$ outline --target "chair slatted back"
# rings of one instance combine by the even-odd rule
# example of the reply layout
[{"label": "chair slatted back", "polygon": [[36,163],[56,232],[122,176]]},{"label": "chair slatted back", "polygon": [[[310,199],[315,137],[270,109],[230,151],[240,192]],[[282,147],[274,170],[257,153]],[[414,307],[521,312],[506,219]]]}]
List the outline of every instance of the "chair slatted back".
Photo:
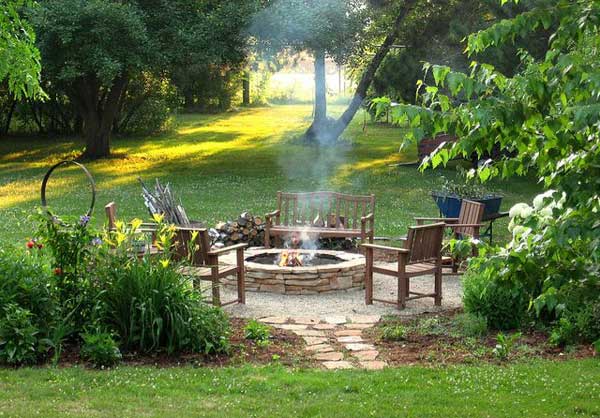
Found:
[{"label": "chair slatted back", "polygon": [[[458,224],[481,224],[485,209],[485,204],[463,199],[459,215]],[[474,237],[476,235],[474,227],[457,227],[453,229],[455,233],[464,236]]]},{"label": "chair slatted back", "polygon": [[[179,260],[189,260],[193,266],[204,266],[210,263],[208,253],[210,250],[210,243],[207,229],[203,228],[196,228],[178,227],[176,231],[175,240],[175,258]],[[197,235],[192,243],[192,238],[195,232]]]},{"label": "chair slatted back", "polygon": [[435,223],[435,224],[416,226],[410,227],[405,245],[405,248],[411,250],[408,259],[408,264],[437,261],[441,259],[441,251],[443,238],[445,227],[445,223]]},{"label": "chair slatted back", "polygon": [[319,192],[295,193],[277,192],[277,207],[281,214],[275,220],[275,225],[296,226],[327,227],[341,229],[359,229],[361,225],[361,217],[374,212],[375,208],[375,195],[363,196],[321,191]]}]

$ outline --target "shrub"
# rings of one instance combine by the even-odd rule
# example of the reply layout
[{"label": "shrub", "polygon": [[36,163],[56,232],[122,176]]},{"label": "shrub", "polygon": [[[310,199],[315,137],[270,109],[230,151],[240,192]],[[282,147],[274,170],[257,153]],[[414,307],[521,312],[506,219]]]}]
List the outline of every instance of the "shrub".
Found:
[{"label": "shrub", "polygon": [[102,303],[100,322],[105,326],[117,332],[124,348],[146,352],[164,349],[169,353],[185,350],[209,353],[226,351],[227,347],[229,328],[227,319],[220,309],[203,306],[199,293],[194,290],[189,280],[184,277],[172,266],[150,258],[140,260],[121,257],[105,259],[106,264],[98,268],[103,289],[100,296]]},{"label": "shrub", "polygon": [[104,332],[98,332],[96,333],[86,333],[82,334],[83,344],[81,350],[81,357],[86,360],[92,363],[97,367],[109,367],[115,365],[121,360],[122,356],[117,344],[114,340],[111,334]]},{"label": "shrub", "polygon": [[382,339],[388,341],[398,341],[405,340],[407,333],[407,329],[404,325],[400,324],[387,324],[382,327]]},{"label": "shrub", "polygon": [[576,311],[566,310],[561,316],[551,333],[550,342],[557,345],[570,344],[580,342],[592,343],[600,338],[600,302],[584,306]]},{"label": "shrub", "polygon": [[12,303],[31,312],[33,322],[41,329],[47,329],[56,311],[56,301],[53,295],[53,279],[48,259],[43,255],[43,251],[35,247],[28,250],[8,246],[0,248],[0,306],[5,306]]},{"label": "shrub", "polygon": [[484,317],[477,314],[469,313],[464,313],[456,316],[453,320],[461,335],[468,337],[481,337],[486,335],[488,330],[487,321]]},{"label": "shrub", "polygon": [[529,300],[528,293],[520,283],[515,282],[501,281],[494,276],[478,272],[468,271],[463,278],[463,299],[465,311],[480,316],[485,319],[489,327],[501,330],[512,329],[520,327],[526,316]]},{"label": "shrub", "polygon": [[32,322],[32,313],[28,310],[11,303],[5,306],[0,317],[0,363],[12,365],[31,364],[37,362],[38,350],[38,338],[39,330]]}]

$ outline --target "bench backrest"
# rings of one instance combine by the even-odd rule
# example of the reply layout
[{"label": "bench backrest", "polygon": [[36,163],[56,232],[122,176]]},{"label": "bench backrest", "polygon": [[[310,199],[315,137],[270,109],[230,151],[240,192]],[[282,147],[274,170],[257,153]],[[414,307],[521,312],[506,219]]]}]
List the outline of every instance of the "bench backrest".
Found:
[{"label": "bench backrest", "polygon": [[405,244],[405,248],[411,251],[408,258],[408,263],[432,262],[441,260],[441,251],[444,232],[446,225],[442,223],[431,224],[411,227],[410,226]]},{"label": "bench backrest", "polygon": [[359,229],[361,225],[360,218],[375,211],[375,195],[363,196],[346,194],[334,192],[321,192],[292,193],[282,192],[277,192],[277,209],[281,211],[275,222],[277,225],[294,226],[309,226],[326,227],[342,229]]}]

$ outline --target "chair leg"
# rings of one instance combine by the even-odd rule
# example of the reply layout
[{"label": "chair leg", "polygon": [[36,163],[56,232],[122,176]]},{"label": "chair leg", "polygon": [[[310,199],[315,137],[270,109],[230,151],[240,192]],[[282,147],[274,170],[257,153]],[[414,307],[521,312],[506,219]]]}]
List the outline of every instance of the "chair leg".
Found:
[{"label": "chair leg", "polygon": [[211,281],[212,285],[212,302],[214,306],[221,306],[220,288],[220,284],[218,278],[216,279],[213,278]]},{"label": "chair leg", "polygon": [[268,224],[267,223],[267,227],[265,229],[264,244],[266,249],[270,249],[271,245],[270,244],[270,232]]},{"label": "chair leg", "polygon": [[365,305],[372,305],[373,303],[373,252],[373,248],[366,248],[366,255],[365,278]]},{"label": "chair leg", "polygon": [[442,298],[442,275],[441,266],[438,266],[435,273],[434,294],[435,292],[434,302],[435,306],[441,306]]},{"label": "chair leg", "polygon": [[401,310],[405,308],[406,306],[406,279],[401,273],[398,277],[398,309]]},{"label": "chair leg", "polygon": [[237,249],[237,263],[238,267],[237,274],[237,285],[238,299],[238,303],[245,304],[245,274],[244,257],[244,253],[243,249]]}]

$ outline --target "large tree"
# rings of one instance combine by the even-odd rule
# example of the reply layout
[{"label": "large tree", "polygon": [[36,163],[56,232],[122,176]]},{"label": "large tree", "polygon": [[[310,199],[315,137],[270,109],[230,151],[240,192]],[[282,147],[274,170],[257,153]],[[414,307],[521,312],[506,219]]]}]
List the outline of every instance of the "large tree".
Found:
[{"label": "large tree", "polygon": [[189,63],[190,56],[199,61],[213,62],[220,57],[219,47],[222,39],[226,39],[230,48],[243,49],[244,40],[240,33],[246,13],[243,5],[254,4],[255,0],[242,0],[224,3],[214,0],[144,0],[115,1],[97,0],[42,0],[32,14],[32,20],[39,35],[38,43],[44,62],[44,78],[61,87],[75,105],[83,120],[86,145],[84,156],[91,159],[108,156],[110,152],[110,137],[121,100],[131,79],[142,72],[151,73],[161,76]]}]

